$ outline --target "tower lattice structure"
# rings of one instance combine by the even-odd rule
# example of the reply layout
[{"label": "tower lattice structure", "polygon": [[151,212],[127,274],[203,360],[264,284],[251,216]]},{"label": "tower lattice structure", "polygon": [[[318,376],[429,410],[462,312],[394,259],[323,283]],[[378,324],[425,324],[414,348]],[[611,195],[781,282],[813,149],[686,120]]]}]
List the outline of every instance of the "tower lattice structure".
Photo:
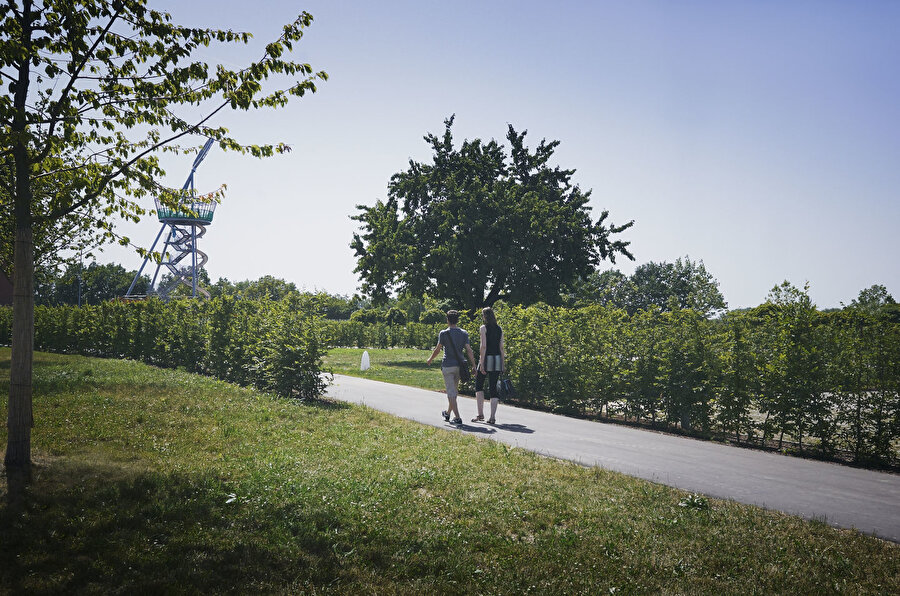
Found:
[{"label": "tower lattice structure", "polygon": [[[194,185],[194,174],[214,143],[214,139],[209,139],[194,160],[191,171],[182,189],[182,199],[176,208],[166,206],[158,197],[155,201],[158,219],[162,224],[161,228],[126,294],[126,298],[136,297],[133,291],[135,286],[161,238],[165,236],[164,246],[161,252],[162,258],[157,264],[148,292],[167,300],[178,286],[184,285],[190,288],[192,297],[202,296],[208,298],[210,293],[198,285],[199,273],[208,261],[208,255],[198,248],[198,240],[205,235],[207,226],[211,225],[217,203],[215,199],[196,196]],[[165,271],[170,275],[166,278],[159,279],[160,271]],[[157,289],[158,278],[161,284]]]}]

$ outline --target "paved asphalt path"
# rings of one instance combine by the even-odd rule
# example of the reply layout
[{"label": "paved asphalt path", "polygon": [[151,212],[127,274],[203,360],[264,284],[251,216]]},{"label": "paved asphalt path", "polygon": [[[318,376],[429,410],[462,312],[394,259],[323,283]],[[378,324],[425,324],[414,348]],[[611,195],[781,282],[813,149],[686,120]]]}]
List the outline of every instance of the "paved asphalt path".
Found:
[{"label": "paved asphalt path", "polygon": [[[337,400],[362,404],[377,410],[441,428],[499,441],[545,455],[612,470],[697,493],[763,507],[822,521],[837,527],[852,528],[900,543],[900,476],[669,435],[622,426],[574,419],[500,404],[496,426],[469,422],[476,414],[475,399],[461,397],[459,404],[464,423],[461,427],[445,423],[440,413],[448,404],[444,393],[335,374],[334,382],[326,394]],[[485,403],[487,417],[490,403]]]}]

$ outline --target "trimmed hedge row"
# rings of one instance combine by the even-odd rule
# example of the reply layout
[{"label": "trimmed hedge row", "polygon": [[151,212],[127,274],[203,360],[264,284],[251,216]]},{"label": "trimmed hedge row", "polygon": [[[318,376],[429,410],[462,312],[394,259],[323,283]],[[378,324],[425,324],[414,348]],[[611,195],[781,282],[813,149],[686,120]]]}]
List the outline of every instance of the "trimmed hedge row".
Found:
[{"label": "trimmed hedge row", "polygon": [[[855,462],[900,465],[900,324],[883,314],[856,309],[821,314],[802,291],[785,288],[772,301],[749,311],[735,311],[713,321],[692,310],[647,310],[634,315],[598,305],[577,309],[542,306],[497,308],[498,318],[505,331],[509,371],[517,391],[517,404],[564,413],[625,418],[759,444],[817,450],[826,455],[848,454]],[[357,321],[326,321],[332,346],[433,348],[442,325],[366,323]],[[478,354],[478,319],[463,317],[461,324],[470,334],[473,350]]]},{"label": "trimmed hedge row", "polygon": [[[733,312],[713,321],[692,310],[644,311],[631,316],[620,310],[598,306],[576,309],[542,306],[497,308],[498,318],[505,331],[509,370],[521,405],[563,412],[641,420],[758,443],[812,447],[828,455],[848,452],[855,461],[891,465],[900,464],[900,324],[881,313],[854,309],[820,314],[801,291],[749,311]],[[315,298],[299,295],[280,301],[252,301],[223,297],[208,301],[110,303],[81,307],[35,307],[35,348],[41,350],[133,359],[164,367],[177,367],[284,395],[310,397],[323,393],[327,383],[322,374],[322,359],[328,346],[432,348],[443,325],[413,323],[402,325],[322,320]],[[10,338],[11,308],[1,308],[0,337]],[[462,317],[477,355],[479,321]]]},{"label": "trimmed hedge row", "polygon": [[446,321],[442,324],[410,323],[402,324],[391,324],[384,322],[376,322],[368,323],[358,320],[323,320],[323,326],[329,338],[329,343],[333,347],[382,348],[400,347],[426,349],[434,348],[439,331],[446,327]]},{"label": "trimmed hedge row", "polygon": [[[297,295],[280,301],[260,300],[237,300],[232,297],[222,297],[207,301],[191,300],[176,300],[166,303],[156,299],[137,302],[107,302],[94,306],[35,307],[35,345],[37,350],[139,360],[160,367],[179,368],[285,396],[306,398],[320,396],[328,385],[322,373],[322,360],[328,344],[317,304],[310,297]],[[11,308],[0,308],[0,332],[9,342],[12,316]]]},{"label": "trimmed hedge row", "polygon": [[629,317],[624,311],[596,306],[579,309],[540,307],[502,309],[497,313],[505,331],[510,373],[518,392],[517,400],[526,405],[564,412],[654,421],[670,426],[783,448],[788,441],[800,450],[813,446],[826,455],[849,454],[855,461],[891,465],[900,464],[900,325],[884,316],[852,309],[821,314],[803,297],[781,304],[766,304],[751,311],[734,312],[712,322],[692,310],[643,311]]}]

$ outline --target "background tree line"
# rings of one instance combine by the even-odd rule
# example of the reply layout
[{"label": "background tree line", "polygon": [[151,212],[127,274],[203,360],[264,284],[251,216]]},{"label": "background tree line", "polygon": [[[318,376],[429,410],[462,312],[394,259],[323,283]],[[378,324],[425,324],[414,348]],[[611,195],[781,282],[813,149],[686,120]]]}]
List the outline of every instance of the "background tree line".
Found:
[{"label": "background tree line", "polygon": [[[78,305],[80,293],[81,304],[95,305],[124,297],[136,274],[136,270],[127,270],[122,265],[113,263],[101,264],[95,261],[85,264],[70,259],[61,263],[58,267],[41,268],[35,275],[35,303],[39,305]],[[209,291],[212,298],[227,296],[252,300],[268,299],[278,301],[294,295],[316,296],[325,317],[336,319],[349,319],[353,312],[370,304],[371,302],[358,296],[350,297],[322,292],[312,293],[298,290],[294,283],[267,275],[257,279],[233,282],[225,278],[219,278],[215,283],[211,282],[206,270],[200,269],[199,284]],[[135,285],[133,294],[146,295],[151,281],[150,276],[142,275]],[[174,297],[186,297],[190,293],[180,287],[173,292]],[[165,283],[167,277],[163,276],[161,283]]]},{"label": "background tree line", "polygon": [[[266,299],[277,301],[296,295],[312,296],[325,318],[334,320],[351,319],[365,323],[387,322],[395,325],[410,322],[441,323],[445,318],[444,313],[452,307],[448,300],[439,301],[427,297],[420,299],[409,297],[391,298],[376,307],[370,299],[358,295],[348,296],[321,291],[313,292],[298,289],[295,283],[269,275],[253,280],[232,281],[227,278],[219,278],[212,283],[206,270],[200,270],[199,284],[209,291],[212,298],[228,296],[241,299],[256,300]],[[70,259],[57,267],[42,268],[35,274],[35,303],[39,305],[76,305],[80,303],[94,305],[124,297],[136,274],[136,270],[128,270],[116,263],[102,264],[95,261],[85,264]],[[149,276],[143,274],[135,284],[134,293],[146,295],[151,281]],[[178,287],[174,292],[174,297],[186,297],[190,292]],[[165,275],[160,283],[165,283]]]}]

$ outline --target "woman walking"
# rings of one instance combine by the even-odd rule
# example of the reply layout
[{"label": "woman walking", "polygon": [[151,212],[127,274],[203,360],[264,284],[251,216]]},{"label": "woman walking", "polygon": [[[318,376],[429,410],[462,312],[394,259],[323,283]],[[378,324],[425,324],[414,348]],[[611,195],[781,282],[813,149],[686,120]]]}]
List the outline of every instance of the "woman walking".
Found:
[{"label": "woman walking", "polygon": [[500,374],[505,368],[506,355],[502,328],[497,323],[496,316],[492,308],[488,307],[481,310],[484,323],[480,328],[480,355],[475,384],[477,408],[477,416],[471,421],[476,422],[484,421],[484,380],[488,378],[489,390],[491,401],[491,412],[487,424],[495,424],[496,411],[499,401],[499,394],[497,386]]},{"label": "woman walking", "polygon": [[469,341],[468,333],[457,326],[459,319],[459,313],[455,310],[451,310],[446,313],[448,328],[443,330],[439,333],[438,342],[427,362],[429,366],[443,347],[444,353],[441,368],[448,399],[448,409],[441,414],[448,423],[452,412],[454,416],[453,424],[462,425],[462,420],[457,406],[458,387],[460,376],[460,366],[464,363],[462,351],[464,345],[466,356],[471,366],[475,367],[474,356]]}]

